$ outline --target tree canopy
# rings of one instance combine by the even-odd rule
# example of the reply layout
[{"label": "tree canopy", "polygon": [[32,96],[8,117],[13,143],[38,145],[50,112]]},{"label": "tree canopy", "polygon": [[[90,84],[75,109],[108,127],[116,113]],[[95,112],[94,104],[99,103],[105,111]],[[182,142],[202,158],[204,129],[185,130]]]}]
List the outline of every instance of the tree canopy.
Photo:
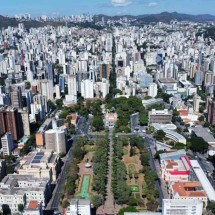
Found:
[{"label": "tree canopy", "polygon": [[205,140],[201,137],[192,137],[190,140],[190,147],[193,151],[203,153],[206,151],[207,151],[208,147],[208,143],[204,141]]},{"label": "tree canopy", "polygon": [[138,212],[138,210],[133,206],[129,206],[125,208],[123,208],[119,211],[118,215],[124,215],[125,212]]}]

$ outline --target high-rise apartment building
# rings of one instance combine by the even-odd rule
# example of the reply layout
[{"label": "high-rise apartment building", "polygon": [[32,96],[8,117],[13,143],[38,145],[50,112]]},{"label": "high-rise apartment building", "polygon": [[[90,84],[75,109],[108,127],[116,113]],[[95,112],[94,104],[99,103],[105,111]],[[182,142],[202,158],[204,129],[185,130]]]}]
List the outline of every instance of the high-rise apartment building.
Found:
[{"label": "high-rise apartment building", "polygon": [[29,115],[26,110],[22,109],[24,110],[19,110],[18,113],[20,121],[20,129],[22,134],[26,136],[30,136],[30,128]]},{"label": "high-rise apartment building", "polygon": [[100,74],[99,78],[100,76],[100,80],[105,79],[109,80],[110,72],[110,65],[108,64],[101,64],[100,66],[99,73],[100,71],[99,75]]},{"label": "high-rise apartment building", "polygon": [[68,101],[76,104],[77,102],[77,84],[76,75],[69,75],[68,78],[68,95],[66,95],[66,101]]},{"label": "high-rise apartment building", "polygon": [[202,85],[203,80],[203,76],[202,71],[198,70],[195,72],[194,80],[195,84],[195,85],[200,86]]},{"label": "high-rise apartment building", "polygon": [[12,134],[8,132],[8,133],[5,134],[1,139],[3,154],[5,156],[10,155],[14,147],[13,138],[12,139]]},{"label": "high-rise apartment building", "polygon": [[12,135],[14,141],[15,139],[15,141],[22,137],[22,133],[21,120],[19,116],[18,111],[17,109],[12,107],[7,107],[9,108],[1,108],[0,111],[0,123],[1,121],[0,127],[0,131],[1,135],[2,135],[7,132],[10,132]]},{"label": "high-rise apartment building", "polygon": [[199,106],[201,99],[201,97],[197,95],[196,94],[193,98],[193,108],[195,112],[199,112]]},{"label": "high-rise apartment building", "polygon": [[86,79],[88,80],[83,80],[81,83],[81,92],[82,96],[86,99],[94,98],[94,87],[93,87],[94,85],[92,80]]},{"label": "high-rise apartment building", "polygon": [[214,101],[211,99],[208,100],[208,106],[207,104],[208,108],[207,110],[208,114],[208,122],[213,125],[215,125],[215,101]]},{"label": "high-rise apartment building", "polygon": [[22,95],[21,88],[19,87],[16,88],[18,89],[14,89],[11,93],[10,91],[10,95],[11,105],[15,108],[21,108],[23,107],[22,100]]},{"label": "high-rise apartment building", "polygon": [[56,129],[51,129],[46,131],[45,134],[45,146],[47,150],[52,150],[58,153],[66,153],[66,138],[65,129],[63,128],[54,128]]},{"label": "high-rise apartment building", "polygon": [[157,96],[158,89],[157,88],[157,84],[155,83],[150,83],[149,85],[148,92],[148,96],[153,97],[153,98]]}]

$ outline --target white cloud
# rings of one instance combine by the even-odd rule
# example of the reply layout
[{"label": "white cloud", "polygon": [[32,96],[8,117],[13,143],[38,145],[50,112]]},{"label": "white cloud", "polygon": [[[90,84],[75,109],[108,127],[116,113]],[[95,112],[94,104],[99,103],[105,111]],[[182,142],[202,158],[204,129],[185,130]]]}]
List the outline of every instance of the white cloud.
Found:
[{"label": "white cloud", "polygon": [[112,5],[116,7],[123,7],[128,5],[132,3],[130,0],[112,0]]},{"label": "white cloud", "polygon": [[157,6],[157,2],[151,2],[147,5],[150,7],[154,7]]}]

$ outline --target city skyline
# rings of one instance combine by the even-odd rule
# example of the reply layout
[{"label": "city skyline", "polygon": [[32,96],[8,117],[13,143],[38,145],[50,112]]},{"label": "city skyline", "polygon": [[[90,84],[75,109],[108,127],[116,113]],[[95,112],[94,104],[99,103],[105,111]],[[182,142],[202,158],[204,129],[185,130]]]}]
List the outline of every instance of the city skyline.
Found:
[{"label": "city skyline", "polygon": [[29,13],[35,16],[41,15],[43,14],[51,16],[57,16],[77,14],[87,13],[92,14],[120,15],[132,15],[153,14],[163,12],[165,11],[170,12],[176,12],[196,15],[201,14],[208,14],[215,15],[215,13],[213,9],[215,5],[215,0],[183,0],[179,1],[167,0],[90,0],[90,4],[88,0],[80,0],[77,2],[66,0],[61,1],[51,0],[42,1],[42,0],[35,1],[31,1],[31,5],[28,0],[20,0],[18,6],[15,1],[11,0],[2,0],[1,4],[0,13],[2,15],[11,15],[23,13]]}]

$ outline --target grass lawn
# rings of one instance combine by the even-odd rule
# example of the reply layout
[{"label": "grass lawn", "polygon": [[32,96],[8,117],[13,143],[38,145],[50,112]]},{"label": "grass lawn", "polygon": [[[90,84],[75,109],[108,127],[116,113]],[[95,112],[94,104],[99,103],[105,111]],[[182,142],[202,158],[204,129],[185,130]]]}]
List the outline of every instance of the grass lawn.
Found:
[{"label": "grass lawn", "polygon": [[136,168],[134,164],[129,164],[128,166],[128,170],[129,174],[133,174],[137,173]]},{"label": "grass lawn", "polygon": [[85,145],[84,147],[85,151],[90,152],[92,152],[96,150],[96,146],[94,145]]},{"label": "grass lawn", "polygon": [[134,192],[139,192],[139,187],[134,185],[130,185],[132,186],[129,186],[131,191]]}]

